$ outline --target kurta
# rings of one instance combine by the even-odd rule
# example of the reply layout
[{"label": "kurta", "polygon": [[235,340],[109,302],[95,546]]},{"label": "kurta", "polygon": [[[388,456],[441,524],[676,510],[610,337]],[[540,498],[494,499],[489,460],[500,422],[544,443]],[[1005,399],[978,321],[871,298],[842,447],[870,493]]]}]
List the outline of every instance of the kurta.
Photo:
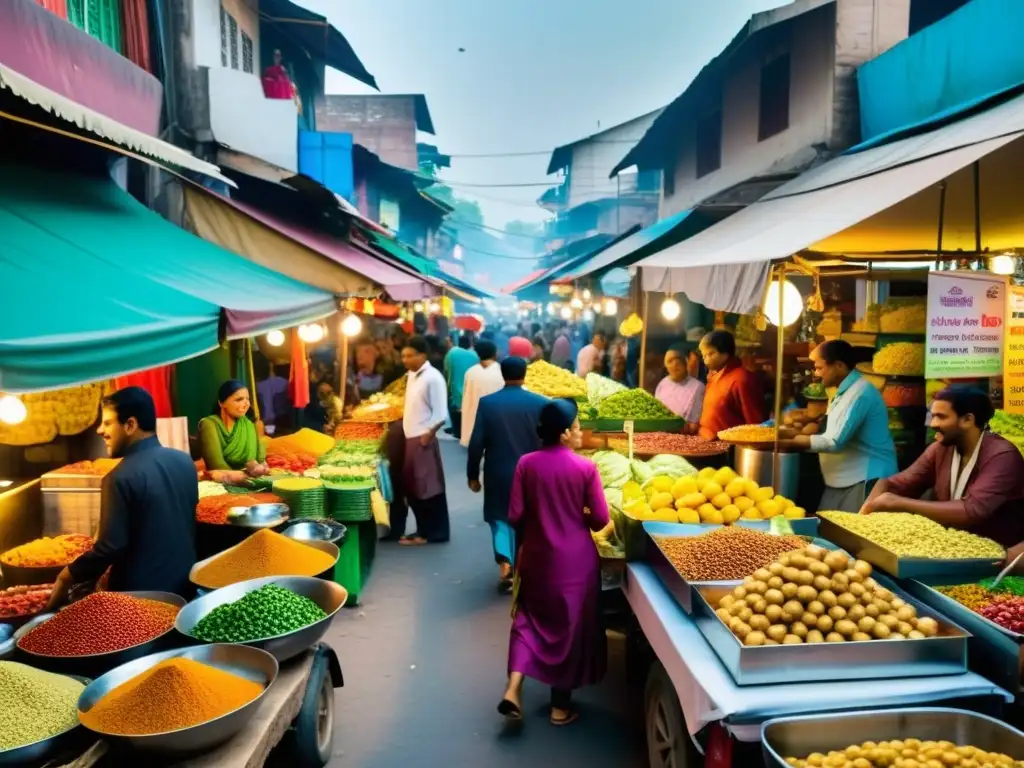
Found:
[{"label": "kurta", "polygon": [[599,682],[606,669],[606,641],[599,622],[600,561],[590,533],[608,525],[608,510],[596,465],[559,444],[524,456],[519,462],[514,477],[509,506],[509,523],[515,528],[521,544],[517,567],[520,580],[518,608],[511,628],[508,668],[556,688],[567,690]]},{"label": "kurta", "polygon": [[467,371],[464,380],[464,388],[460,442],[464,447],[468,447],[474,426],[478,406],[481,399],[502,389],[504,385],[504,380],[498,363],[492,360],[489,365],[485,367],[481,364],[475,365]]},{"label": "kurta", "polygon": [[517,386],[508,387],[480,399],[468,452],[467,473],[470,481],[479,480],[481,459],[484,460],[483,470],[484,518],[488,523],[508,520],[508,509],[513,479],[518,462],[525,454],[538,450],[540,446],[537,430],[541,408],[550,401],[546,398]]}]

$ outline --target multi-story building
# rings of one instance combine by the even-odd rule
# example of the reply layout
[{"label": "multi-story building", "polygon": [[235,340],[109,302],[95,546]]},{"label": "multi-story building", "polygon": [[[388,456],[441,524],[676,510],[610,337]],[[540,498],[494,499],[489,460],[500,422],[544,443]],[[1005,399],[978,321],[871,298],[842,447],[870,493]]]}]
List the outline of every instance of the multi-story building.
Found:
[{"label": "multi-story building", "polygon": [[327,94],[316,101],[316,116],[318,128],[322,131],[351,134],[354,144],[361,146],[378,156],[383,162],[411,171],[419,170],[419,155],[417,143],[417,132],[433,134],[434,128],[425,96],[421,94],[377,94],[368,96]]}]

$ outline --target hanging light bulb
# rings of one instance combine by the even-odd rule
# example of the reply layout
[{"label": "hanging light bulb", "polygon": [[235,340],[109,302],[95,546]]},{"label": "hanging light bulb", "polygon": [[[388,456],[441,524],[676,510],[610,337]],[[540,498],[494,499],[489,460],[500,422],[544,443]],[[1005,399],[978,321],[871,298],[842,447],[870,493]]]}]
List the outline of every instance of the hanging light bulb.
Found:
[{"label": "hanging light bulb", "polygon": [[675,321],[680,315],[681,311],[681,307],[678,301],[673,298],[667,298],[661,303],[660,311],[663,318],[669,321]]},{"label": "hanging light bulb", "polygon": [[571,319],[573,313],[571,308],[567,306],[561,307],[560,315],[562,319],[567,320]]},{"label": "hanging light bulb", "polygon": [[273,347],[279,347],[283,345],[286,339],[285,334],[280,330],[271,330],[266,336],[267,343]]},{"label": "hanging light bulb", "polygon": [[421,302],[416,302],[413,306],[413,311],[416,313],[422,313],[424,310],[424,304]]},{"label": "hanging light bulb", "polygon": [[989,270],[993,273],[999,275],[1012,275],[1016,270],[1016,260],[1014,254],[1001,254],[991,257],[989,261]]},{"label": "hanging light bulb", "polygon": [[298,337],[305,343],[310,344],[314,344],[321,340],[322,336],[322,330],[318,324],[303,324],[298,327]]},{"label": "hanging light bulb", "polygon": [[592,297],[592,293],[591,293],[590,289],[584,289],[582,293],[582,299],[585,301],[590,301]]},{"label": "hanging light bulb", "polygon": [[441,304],[435,301],[429,304],[429,310],[430,314],[435,314],[441,311]]},{"label": "hanging light bulb", "polygon": [[583,307],[583,300],[578,296],[574,296],[570,302],[570,307],[574,310],[581,310]]},{"label": "hanging light bulb", "polygon": [[603,305],[599,302],[594,302],[591,307],[594,313],[599,314],[603,311]]},{"label": "hanging light bulb", "polygon": [[617,301],[614,299],[606,299],[604,306],[604,314],[607,316],[616,316],[618,309]]},{"label": "hanging light bulb", "polygon": [[363,327],[362,321],[356,314],[350,314],[345,317],[341,323],[340,329],[343,335],[347,337],[353,337],[359,334]]},{"label": "hanging light bulb", "polygon": [[17,425],[24,421],[27,416],[27,409],[23,401],[18,397],[14,395],[3,395],[0,399],[0,422],[10,425]]},{"label": "hanging light bulb", "polygon": [[583,320],[586,322],[592,322],[595,316],[594,312],[590,309],[585,309],[582,314]]},{"label": "hanging light bulb", "polygon": [[[803,310],[803,298],[795,285],[788,280],[782,280],[782,296],[783,302],[781,323],[783,327],[789,326],[798,320]],[[779,280],[773,280],[767,289],[764,307],[764,313],[768,321],[774,325],[780,325],[779,310]]]}]

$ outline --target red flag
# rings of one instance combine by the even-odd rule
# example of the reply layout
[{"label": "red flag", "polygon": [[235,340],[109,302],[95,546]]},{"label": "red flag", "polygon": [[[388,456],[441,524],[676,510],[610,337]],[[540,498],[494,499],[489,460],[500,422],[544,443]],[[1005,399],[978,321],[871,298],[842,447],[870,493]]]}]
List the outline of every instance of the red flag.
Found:
[{"label": "red flag", "polygon": [[288,394],[294,407],[300,409],[305,408],[310,402],[309,390],[310,386],[308,360],[307,360],[305,344],[299,337],[297,330],[292,328],[291,359]]}]

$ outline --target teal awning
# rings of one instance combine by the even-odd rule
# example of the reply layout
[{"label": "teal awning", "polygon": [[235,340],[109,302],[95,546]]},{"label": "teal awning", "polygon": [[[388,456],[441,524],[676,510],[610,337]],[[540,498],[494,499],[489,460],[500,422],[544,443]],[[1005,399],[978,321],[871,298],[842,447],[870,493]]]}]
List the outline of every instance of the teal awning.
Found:
[{"label": "teal awning", "polygon": [[261,267],[198,238],[159,217],[122,190],[107,176],[89,176],[26,166],[0,165],[0,290],[0,391],[20,392],[56,388],[98,380],[203,354],[217,345],[220,316],[223,309],[229,336],[240,337],[310,321],[335,311],[335,301],[331,295]]},{"label": "teal awning", "polygon": [[493,294],[474,287],[440,269],[434,261],[418,254],[400,241],[369,229],[361,229],[371,245],[387,255],[416,270],[421,274],[434,279],[436,282],[446,284],[458,292],[468,294],[470,298],[492,298]]}]

